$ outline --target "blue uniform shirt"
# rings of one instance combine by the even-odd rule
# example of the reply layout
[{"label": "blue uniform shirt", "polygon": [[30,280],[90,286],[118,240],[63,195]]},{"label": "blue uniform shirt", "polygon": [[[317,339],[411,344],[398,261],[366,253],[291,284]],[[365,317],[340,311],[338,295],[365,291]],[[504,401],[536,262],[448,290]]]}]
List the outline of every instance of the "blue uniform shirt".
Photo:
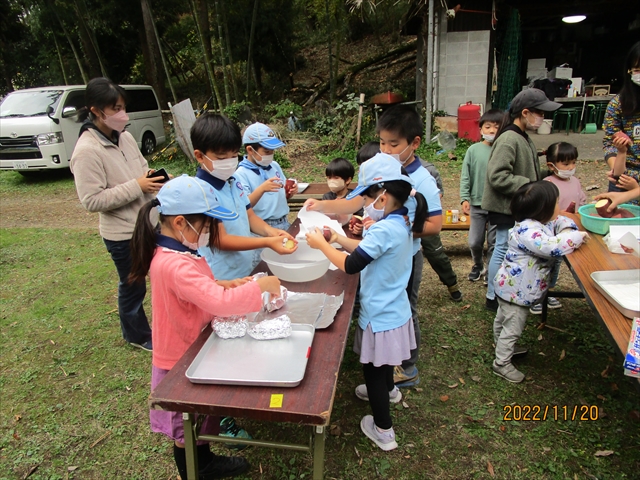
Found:
[{"label": "blue uniform shirt", "polygon": [[[416,191],[422,194],[427,202],[428,208],[429,216],[435,216],[442,215],[442,209],[440,197],[440,191],[434,178],[428,170],[422,166],[419,157],[416,156],[413,162],[405,167],[409,176],[415,183],[414,187]],[[409,218],[413,221],[415,216],[416,204],[414,199],[410,198],[405,205],[409,211]],[[413,253],[414,255],[420,250],[420,238],[415,237],[413,241]]]},{"label": "blue uniform shirt", "polygon": [[[232,176],[227,181],[223,181],[211,175],[199,167],[195,176],[212,185],[216,191],[216,197],[220,205],[239,214],[239,218],[229,221],[223,221],[225,229],[228,234],[249,237],[251,236],[251,232],[247,212],[251,205],[241,183]],[[198,248],[198,253],[205,258],[217,280],[230,280],[248,276],[252,270],[253,251],[218,251],[214,252],[208,247]]]},{"label": "blue uniform shirt", "polygon": [[[248,160],[245,155],[234,175],[236,179],[240,181],[247,196],[253,192],[263,183],[270,178],[277,177],[281,179],[283,187],[286,181],[286,178],[281,168],[277,162],[273,162],[267,167],[263,167],[255,164]],[[276,192],[265,192],[257,203],[253,205],[253,209],[257,216],[265,220],[276,220],[288,215],[289,210],[284,187]]]},{"label": "blue uniform shirt", "polygon": [[412,268],[412,236],[409,223],[403,215],[407,209],[401,208],[373,224],[357,248],[364,257],[371,260],[361,273],[359,325],[364,331],[370,322],[374,333],[390,330],[403,326],[411,317],[411,308],[406,290]]}]

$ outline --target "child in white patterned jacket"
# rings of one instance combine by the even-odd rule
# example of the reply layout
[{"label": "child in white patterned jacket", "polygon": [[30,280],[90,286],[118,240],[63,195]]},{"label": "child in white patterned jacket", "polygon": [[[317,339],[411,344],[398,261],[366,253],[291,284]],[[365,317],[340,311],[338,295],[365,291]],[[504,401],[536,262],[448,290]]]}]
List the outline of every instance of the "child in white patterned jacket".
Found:
[{"label": "child in white patterned jacket", "polygon": [[508,250],[494,281],[495,290],[499,305],[494,322],[495,359],[493,363],[493,370],[495,374],[513,383],[520,383],[526,376],[511,364],[512,356],[524,354],[528,350],[515,346],[524,329],[529,308],[543,299],[549,287],[550,275],[556,260],[578,248],[587,239],[587,233],[579,231],[577,225],[570,219],[559,215],[559,190],[552,182],[539,181],[524,185],[515,193],[510,206],[512,214],[516,222],[509,235]]}]

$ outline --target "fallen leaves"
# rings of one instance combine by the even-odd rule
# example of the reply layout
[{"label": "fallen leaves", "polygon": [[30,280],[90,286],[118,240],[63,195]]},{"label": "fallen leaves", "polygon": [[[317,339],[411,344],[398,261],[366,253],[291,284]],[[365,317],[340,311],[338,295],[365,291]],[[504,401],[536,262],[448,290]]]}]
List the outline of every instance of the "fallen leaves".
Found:
[{"label": "fallen leaves", "polygon": [[611,450],[600,450],[595,452],[594,456],[599,457],[605,457],[613,455],[615,452]]},{"label": "fallen leaves", "polygon": [[439,397],[441,402],[447,402],[449,400],[449,396],[447,395],[443,395]]},{"label": "fallen leaves", "polygon": [[601,377],[606,378],[608,378],[609,374],[611,373],[612,367],[613,366],[609,365],[601,372]]},{"label": "fallen leaves", "polygon": [[340,436],[341,434],[341,430],[339,426],[337,425],[331,425],[329,429],[329,434],[335,436]]},{"label": "fallen leaves", "polygon": [[565,357],[566,354],[564,348],[561,352],[559,359],[559,361],[562,361]]},{"label": "fallen leaves", "polygon": [[471,306],[471,304],[466,304],[468,305],[463,305],[465,306],[461,307],[461,310],[466,310],[470,308]]},{"label": "fallen leaves", "polygon": [[494,467],[493,466],[490,461],[487,461],[487,470],[491,477],[495,477]]},{"label": "fallen leaves", "polygon": [[453,383],[455,384],[448,385],[448,388],[453,389],[458,387],[458,383]]},{"label": "fallen leaves", "polygon": [[476,376],[472,376],[471,379],[475,382],[480,382],[481,378],[482,377]]}]

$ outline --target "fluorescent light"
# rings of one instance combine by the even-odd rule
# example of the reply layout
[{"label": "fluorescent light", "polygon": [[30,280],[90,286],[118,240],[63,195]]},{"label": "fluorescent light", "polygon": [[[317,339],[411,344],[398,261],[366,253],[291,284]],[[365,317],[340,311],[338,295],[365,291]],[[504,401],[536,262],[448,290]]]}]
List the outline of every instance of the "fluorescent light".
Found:
[{"label": "fluorescent light", "polygon": [[562,18],[562,21],[566,23],[577,23],[581,22],[586,19],[586,15],[575,15],[573,16],[567,16]]}]

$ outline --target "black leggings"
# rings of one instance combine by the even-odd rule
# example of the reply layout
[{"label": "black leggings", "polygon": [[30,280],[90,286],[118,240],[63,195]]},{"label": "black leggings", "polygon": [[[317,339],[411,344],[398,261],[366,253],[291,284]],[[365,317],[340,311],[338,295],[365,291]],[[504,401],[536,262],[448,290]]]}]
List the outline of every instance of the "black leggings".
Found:
[{"label": "black leggings", "polygon": [[375,425],[382,429],[388,429],[392,427],[392,422],[390,414],[389,399],[389,393],[394,389],[393,373],[394,367],[389,365],[383,365],[379,367],[375,367],[373,363],[363,364],[363,370],[369,401],[373,414]]}]

